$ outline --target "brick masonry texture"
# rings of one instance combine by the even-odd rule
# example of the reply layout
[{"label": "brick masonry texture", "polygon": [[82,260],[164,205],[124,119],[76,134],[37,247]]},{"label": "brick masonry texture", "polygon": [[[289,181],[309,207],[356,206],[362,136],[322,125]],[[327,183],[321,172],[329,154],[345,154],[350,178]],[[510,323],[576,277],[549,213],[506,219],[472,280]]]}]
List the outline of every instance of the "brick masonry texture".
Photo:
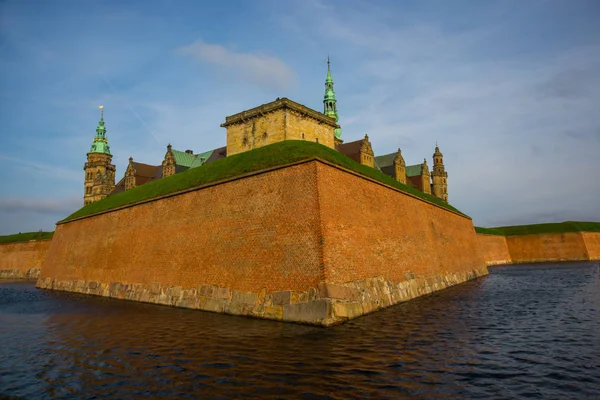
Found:
[{"label": "brick masonry texture", "polygon": [[472,220],[345,171],[322,164],[318,165],[319,200],[324,242],[323,247],[325,271],[325,281],[340,284],[382,276],[384,280],[397,283],[416,278],[433,279],[453,275],[469,274],[475,271],[485,270],[485,263],[480,253]]},{"label": "brick masonry texture", "polygon": [[0,244],[0,279],[35,279],[39,276],[40,270],[43,265],[46,258],[46,254],[51,244],[51,240],[42,240],[40,241],[34,241],[10,243]]},{"label": "brick masonry texture", "polygon": [[505,236],[482,234],[477,234],[477,238],[481,252],[485,261],[488,266],[494,265],[511,264],[511,258],[507,243]]},{"label": "brick masonry texture", "polygon": [[[483,256],[488,265],[522,263],[600,260],[600,233],[590,232],[574,232],[559,234],[544,234],[513,236],[506,237],[493,235],[477,234]],[[506,250],[502,247],[504,242]],[[505,256],[508,251],[508,258]]]},{"label": "brick masonry texture", "polygon": [[69,291],[240,315],[328,326],[486,274],[487,269],[479,252],[471,220],[342,169],[319,161],[309,161],[159,200],[58,225],[38,284],[40,288]]},{"label": "brick masonry texture", "polygon": [[319,241],[319,229],[316,176],[316,163],[312,162],[263,173],[171,197],[68,223],[58,225],[42,273],[42,278],[51,277],[63,280],[152,284],[190,288],[200,285],[213,285],[240,291],[259,293],[263,290],[270,292],[288,290],[306,291],[318,284],[323,279]]},{"label": "brick masonry texture", "polygon": [[588,258],[591,260],[600,260],[600,232],[582,232],[581,234],[584,240],[588,254]]}]

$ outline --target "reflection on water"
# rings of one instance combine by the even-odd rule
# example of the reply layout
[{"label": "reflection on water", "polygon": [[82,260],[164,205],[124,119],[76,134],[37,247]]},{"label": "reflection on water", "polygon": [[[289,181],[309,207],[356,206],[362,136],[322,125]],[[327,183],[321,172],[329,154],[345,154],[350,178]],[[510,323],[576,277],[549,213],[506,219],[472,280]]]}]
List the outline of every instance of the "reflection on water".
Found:
[{"label": "reflection on water", "polygon": [[27,398],[255,398],[349,399],[354,398],[600,398],[600,267],[595,263],[497,267],[486,277],[328,329],[92,297],[36,290],[31,282],[0,282],[0,393]]}]

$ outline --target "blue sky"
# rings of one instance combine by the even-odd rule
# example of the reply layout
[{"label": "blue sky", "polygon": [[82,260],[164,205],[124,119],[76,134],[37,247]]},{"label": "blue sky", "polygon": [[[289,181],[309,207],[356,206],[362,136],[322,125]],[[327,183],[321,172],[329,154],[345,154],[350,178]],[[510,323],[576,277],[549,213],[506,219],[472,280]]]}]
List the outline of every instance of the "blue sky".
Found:
[{"label": "blue sky", "polygon": [[452,205],[472,216],[476,225],[487,226],[569,220],[600,220],[600,45],[600,2],[595,0],[427,1],[205,1],[51,1],[7,0],[0,2],[0,180],[0,234],[54,228],[54,223],[82,206],[84,165],[99,116],[98,105],[104,104],[107,133],[119,177],[124,173],[129,156],[140,162],[159,164],[170,142],[176,149],[208,150],[225,145],[225,130],[219,126],[227,116],[284,96],[321,111],[327,54],[330,54],[344,141],[356,140],[368,133],[376,155],[401,149],[409,165],[431,158],[437,140],[449,174],[449,198]]}]

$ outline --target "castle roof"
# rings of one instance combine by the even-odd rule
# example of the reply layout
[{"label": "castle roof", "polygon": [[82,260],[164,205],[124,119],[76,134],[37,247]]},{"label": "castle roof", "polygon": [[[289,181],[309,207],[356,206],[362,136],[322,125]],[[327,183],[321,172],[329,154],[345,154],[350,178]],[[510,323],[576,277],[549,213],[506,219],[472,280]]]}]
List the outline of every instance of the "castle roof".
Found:
[{"label": "castle roof", "polygon": [[286,98],[278,98],[277,100],[227,117],[225,122],[219,126],[224,127],[243,122],[261,115],[281,109],[290,109],[329,125],[337,128],[339,127],[334,118],[329,117],[324,114],[298,103]]},{"label": "castle roof", "polygon": [[364,138],[353,142],[344,143],[336,145],[336,150],[341,153],[356,161],[360,163],[360,151],[363,144]]},{"label": "castle roof", "polygon": [[422,173],[422,164],[418,164],[414,165],[406,166],[406,176],[409,177],[420,176]]},{"label": "castle roof", "polygon": [[176,168],[176,173],[181,172],[191,168],[195,168],[218,159],[226,157],[226,147],[222,147],[216,149],[197,154],[193,154],[189,152],[185,152],[176,150],[171,150],[175,158]]},{"label": "castle roof", "polygon": [[387,154],[379,156],[374,157],[375,164],[380,170],[384,167],[394,166],[394,160],[398,153],[394,151],[394,153]]},{"label": "castle roof", "polygon": [[[136,173],[135,178],[135,185],[139,186],[152,181],[162,178],[162,166],[160,165],[156,166],[137,162],[132,162],[134,168]],[[111,194],[119,193],[125,190],[125,175],[116,185],[114,189]]]}]

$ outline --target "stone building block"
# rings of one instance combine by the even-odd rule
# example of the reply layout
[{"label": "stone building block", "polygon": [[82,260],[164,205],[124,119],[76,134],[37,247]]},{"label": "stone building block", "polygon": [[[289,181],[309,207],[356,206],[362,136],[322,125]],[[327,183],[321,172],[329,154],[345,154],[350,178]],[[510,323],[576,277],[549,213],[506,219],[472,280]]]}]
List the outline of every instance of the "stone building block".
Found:
[{"label": "stone building block", "polygon": [[287,321],[308,323],[315,324],[319,324],[329,319],[331,314],[331,301],[327,299],[322,299],[311,302],[291,304],[283,306],[283,320]]},{"label": "stone building block", "polygon": [[334,315],[337,317],[353,319],[364,314],[363,306],[362,303],[338,303],[340,302],[334,304]]},{"label": "stone building block", "polygon": [[255,305],[256,304],[258,299],[258,295],[255,293],[238,291],[233,289],[232,293],[231,298],[232,303],[247,304]]},{"label": "stone building block", "polygon": [[291,291],[280,291],[278,292],[274,292],[272,295],[272,304],[276,306],[279,305],[287,305],[291,303]]},{"label": "stone building block", "polygon": [[212,297],[217,287],[212,285],[202,285],[198,287],[199,296],[200,295],[206,297]]},{"label": "stone building block", "polygon": [[277,319],[279,320],[283,319],[283,306],[265,306],[264,309],[264,317],[267,318]]},{"label": "stone building block", "polygon": [[161,292],[161,288],[159,283],[152,283],[150,290],[152,294],[160,294]]},{"label": "stone building block", "polygon": [[353,288],[329,283],[322,282],[318,284],[319,290],[319,294],[321,298],[331,298],[352,301],[356,301],[360,299],[360,293],[358,289]]},{"label": "stone building block", "polygon": [[222,299],[210,298],[206,298],[206,300],[202,306],[202,309],[207,311],[216,312],[223,312],[224,310],[225,301]]},{"label": "stone building block", "polygon": [[229,288],[216,288],[212,296],[216,299],[230,299],[231,297],[231,289]]}]

